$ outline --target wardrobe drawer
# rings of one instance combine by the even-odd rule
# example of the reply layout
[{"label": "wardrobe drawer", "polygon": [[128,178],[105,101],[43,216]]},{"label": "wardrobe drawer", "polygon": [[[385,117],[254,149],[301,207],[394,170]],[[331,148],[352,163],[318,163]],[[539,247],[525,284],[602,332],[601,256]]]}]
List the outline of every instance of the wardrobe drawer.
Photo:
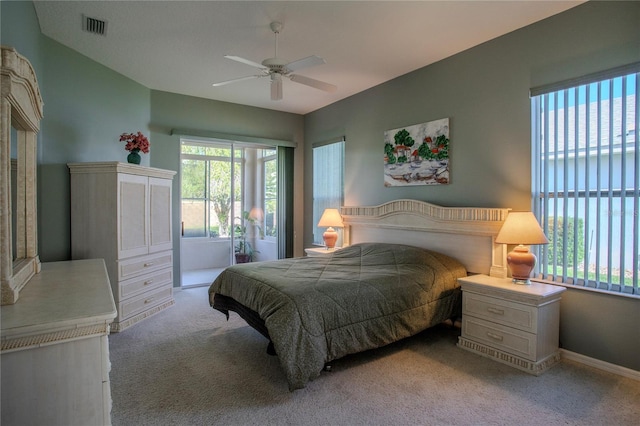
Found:
[{"label": "wardrobe drawer", "polygon": [[123,280],[169,267],[173,266],[172,250],[163,252],[121,260],[118,261],[118,266],[119,280]]},{"label": "wardrobe drawer", "polygon": [[120,302],[118,311],[120,323],[127,318],[140,312],[145,311],[168,300],[170,300],[172,296],[172,286],[166,284],[164,287],[143,293],[139,295]]},{"label": "wardrobe drawer", "polygon": [[537,319],[538,311],[536,307],[513,302],[469,292],[463,292],[463,315],[470,315],[508,326],[513,327],[532,333],[537,333]]},{"label": "wardrobe drawer", "polygon": [[537,337],[536,335],[512,328],[507,327],[477,318],[463,315],[462,326],[462,336],[469,339],[484,343],[492,347],[532,361],[536,361],[536,351]]},{"label": "wardrobe drawer", "polygon": [[168,284],[172,286],[173,280],[173,273],[172,269],[167,269],[147,274],[120,282],[120,296],[119,301],[136,295]]}]

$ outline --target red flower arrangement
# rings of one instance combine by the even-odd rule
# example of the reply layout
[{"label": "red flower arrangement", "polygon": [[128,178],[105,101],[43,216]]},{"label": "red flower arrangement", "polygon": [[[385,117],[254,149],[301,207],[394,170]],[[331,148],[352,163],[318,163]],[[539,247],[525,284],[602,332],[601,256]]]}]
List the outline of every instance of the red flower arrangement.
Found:
[{"label": "red flower arrangement", "polygon": [[132,133],[124,133],[120,135],[120,142],[126,142],[125,149],[130,152],[138,151],[142,151],[144,153],[148,153],[150,144],[148,139],[142,133],[138,131],[136,134]]}]

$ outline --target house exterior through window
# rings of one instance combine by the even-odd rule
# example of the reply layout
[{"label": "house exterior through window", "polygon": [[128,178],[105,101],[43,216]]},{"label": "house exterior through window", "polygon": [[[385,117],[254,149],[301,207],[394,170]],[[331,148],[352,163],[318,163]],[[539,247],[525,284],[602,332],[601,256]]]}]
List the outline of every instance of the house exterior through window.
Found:
[{"label": "house exterior through window", "polygon": [[639,119],[638,93],[640,63],[631,66],[545,89],[532,90],[532,125],[534,211],[551,243],[541,247],[539,258],[541,279],[627,294],[639,294],[640,230],[640,159],[638,127]]}]

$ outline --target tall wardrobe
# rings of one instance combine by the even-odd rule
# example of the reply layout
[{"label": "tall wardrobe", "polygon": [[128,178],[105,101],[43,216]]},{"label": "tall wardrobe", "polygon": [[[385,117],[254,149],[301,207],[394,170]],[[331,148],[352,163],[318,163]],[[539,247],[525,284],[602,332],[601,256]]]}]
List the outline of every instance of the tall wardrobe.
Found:
[{"label": "tall wardrobe", "polygon": [[71,219],[72,259],[104,258],[106,265],[117,309],[117,316],[111,327],[112,332],[121,331],[153,315],[174,304],[173,293],[173,258],[171,201],[172,197],[172,179],[176,172],[119,162],[68,163],[71,179]]}]

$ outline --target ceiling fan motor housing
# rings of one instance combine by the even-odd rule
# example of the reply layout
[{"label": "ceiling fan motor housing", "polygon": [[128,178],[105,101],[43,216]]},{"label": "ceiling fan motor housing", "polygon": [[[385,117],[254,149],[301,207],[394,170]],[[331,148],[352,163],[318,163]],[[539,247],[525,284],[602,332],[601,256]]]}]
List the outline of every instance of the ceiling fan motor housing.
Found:
[{"label": "ceiling fan motor housing", "polygon": [[275,72],[282,73],[286,72],[286,66],[289,62],[288,61],[281,58],[269,58],[262,61],[262,65],[268,67],[271,71]]}]

